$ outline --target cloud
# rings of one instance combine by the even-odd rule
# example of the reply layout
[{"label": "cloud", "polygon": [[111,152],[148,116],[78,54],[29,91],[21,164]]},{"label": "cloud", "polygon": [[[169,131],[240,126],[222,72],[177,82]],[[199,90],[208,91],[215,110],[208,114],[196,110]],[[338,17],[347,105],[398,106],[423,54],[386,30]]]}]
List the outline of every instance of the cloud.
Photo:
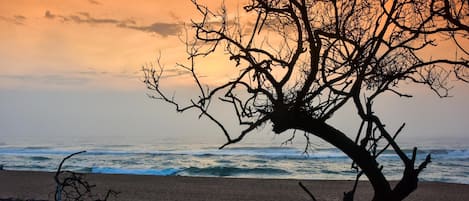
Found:
[{"label": "cloud", "polygon": [[117,78],[133,79],[138,78],[141,72],[139,71],[133,71],[123,70],[119,72],[99,71],[96,69],[92,68],[88,68],[88,69],[80,71],[72,72],[70,73],[75,74],[89,77],[91,78],[92,77],[95,79],[99,79],[103,77],[103,76]]},{"label": "cloud", "polygon": [[128,20],[120,21],[115,19],[105,18],[96,18],[92,17],[89,13],[85,12],[80,12],[74,15],[70,15],[66,16],[62,15],[58,15],[51,13],[48,9],[45,13],[44,17],[48,18],[49,19],[53,19],[57,18],[61,19],[61,21],[65,22],[69,21],[77,23],[99,24],[113,24],[126,23],[127,21]]},{"label": "cloud", "polygon": [[24,23],[27,18],[24,16],[20,15],[16,15],[12,17],[8,17],[0,16],[0,21],[4,21],[8,23],[11,23],[17,25],[24,25]]},{"label": "cloud", "polygon": [[179,24],[169,23],[154,23],[154,24],[147,26],[127,26],[127,28],[129,28],[147,32],[158,34],[164,37],[166,37],[170,35],[176,35],[181,32],[182,28],[183,27]]},{"label": "cloud", "polygon": [[175,12],[170,11],[169,14],[170,17],[177,21],[181,21],[181,18],[174,13]]},{"label": "cloud", "polygon": [[56,16],[49,11],[47,10],[45,13],[45,17],[49,19],[54,19]]},{"label": "cloud", "polygon": [[55,72],[51,73],[37,74],[0,74],[0,80],[9,80],[18,81],[24,83],[39,83],[53,85],[80,85],[85,84],[93,80],[97,79],[101,76],[107,74],[108,72],[99,71],[93,68],[85,68],[85,69],[77,71]]},{"label": "cloud", "polygon": [[97,5],[101,5],[101,3],[95,0],[88,0],[89,3]]},{"label": "cloud", "polygon": [[91,68],[87,69],[89,70],[86,70],[75,72],[80,75],[90,76],[94,76],[105,75],[109,73],[110,72],[104,71],[98,71]]},{"label": "cloud", "polygon": [[178,23],[167,23],[157,22],[150,25],[137,25],[136,21],[131,19],[126,19],[122,20],[109,18],[97,18],[93,17],[90,13],[84,12],[80,12],[76,14],[72,15],[60,15],[54,14],[48,10],[45,13],[44,17],[48,19],[58,19],[64,22],[71,22],[79,24],[108,24],[115,25],[116,27],[129,29],[142,31],[156,34],[165,37],[178,35],[182,30],[182,25]]},{"label": "cloud", "polygon": [[102,18],[100,19],[91,17],[89,13],[84,12],[80,12],[79,15],[73,15],[69,16],[69,19],[77,23],[81,23],[98,24],[116,24],[120,22],[119,20],[112,19],[106,18]]},{"label": "cloud", "polygon": [[169,78],[180,77],[192,74],[190,71],[184,69],[174,68],[170,68],[168,69],[164,69],[163,73],[161,77],[161,78],[166,79],[164,78]]},{"label": "cloud", "polygon": [[82,85],[88,83],[91,79],[86,77],[80,76],[73,76],[61,74],[53,74],[37,75],[27,74],[25,75],[0,75],[0,79],[12,80],[19,81],[22,83],[34,83],[32,84],[39,83],[57,85]]},{"label": "cloud", "polygon": [[22,21],[26,19],[27,18],[21,15],[15,15],[14,18],[16,20]]},{"label": "cloud", "polygon": [[80,86],[95,81],[100,81],[104,79],[111,78],[115,78],[123,80],[136,79],[140,78],[140,71],[129,71],[125,70],[118,72],[103,71],[93,68],[85,68],[85,69],[76,71],[58,72],[39,74],[0,74],[0,80],[15,81],[13,82],[23,83],[31,85],[42,85],[71,86]]}]

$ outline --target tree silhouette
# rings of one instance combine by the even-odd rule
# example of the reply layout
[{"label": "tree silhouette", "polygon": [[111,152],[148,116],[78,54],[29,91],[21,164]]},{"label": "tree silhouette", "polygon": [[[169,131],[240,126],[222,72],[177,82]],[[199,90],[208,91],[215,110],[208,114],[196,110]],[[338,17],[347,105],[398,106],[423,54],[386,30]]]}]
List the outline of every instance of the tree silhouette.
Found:
[{"label": "tree silhouette", "polygon": [[[190,65],[177,64],[179,68],[190,73],[200,93],[198,98],[189,100],[188,104],[184,105],[165,93],[160,84],[166,72],[158,60],[157,66],[143,66],[145,84],[152,92],[151,97],[172,104],[178,112],[195,110],[215,123],[221,129],[227,141],[220,148],[240,141],[251,132],[268,123],[272,124],[274,133],[280,134],[288,130],[303,131],[308,143],[311,135],[321,138],[342,151],[353,160],[353,168],[357,170],[357,180],[365,174],[375,191],[373,201],[402,200],[417,188],[418,176],[431,160],[430,154],[420,163],[416,164],[417,147],[408,157],[395,140],[406,124],[392,132],[373,111],[373,106],[378,97],[390,93],[402,97],[413,96],[399,90],[398,85],[404,82],[426,85],[440,97],[448,96],[450,78],[454,76],[467,82],[469,75],[467,43],[469,5],[468,1],[436,0],[417,0],[413,1],[397,0],[381,0],[377,1],[361,0],[251,0],[243,7],[245,12],[233,18],[224,6],[214,11],[194,0],[192,1],[202,17],[201,21],[192,21],[191,28],[195,37],[184,39]],[[197,62],[221,50],[240,73],[227,82],[211,87],[204,85],[196,67]],[[352,139],[326,121],[348,103],[353,104],[361,121],[358,131]],[[398,155],[404,166],[403,178],[394,186],[390,185],[382,171],[383,167],[378,162],[378,158],[386,149],[391,149]],[[222,122],[209,111],[215,101],[231,106],[243,130],[238,134],[229,133]],[[450,58],[433,58],[425,55],[438,48],[441,42],[454,44],[455,57]],[[357,182],[351,191],[344,193],[344,200],[353,200]]]},{"label": "tree silhouette", "polygon": [[112,196],[117,196],[118,192],[111,189],[107,191],[105,196],[101,200],[97,195],[93,194],[92,190],[96,187],[96,185],[90,184],[85,178],[83,174],[72,171],[62,169],[65,162],[72,157],[79,154],[85,153],[87,151],[79,151],[71,154],[62,159],[54,176],[54,180],[56,184],[56,189],[54,195],[54,201],[84,201],[88,200],[93,201],[106,201]]}]

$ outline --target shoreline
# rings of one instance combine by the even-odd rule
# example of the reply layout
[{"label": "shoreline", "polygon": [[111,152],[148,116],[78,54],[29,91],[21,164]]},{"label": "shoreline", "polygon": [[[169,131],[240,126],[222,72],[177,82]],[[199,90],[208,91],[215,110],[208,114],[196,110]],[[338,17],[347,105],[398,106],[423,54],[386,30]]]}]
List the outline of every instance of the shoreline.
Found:
[{"label": "shoreline", "polygon": [[[286,179],[268,179],[208,177],[163,176],[110,174],[84,174],[87,181],[98,186],[92,190],[103,197],[109,188],[120,193],[108,200],[159,200],[174,201],[178,200],[193,201],[199,200],[212,201],[234,201],[249,200],[254,201],[275,200],[284,201],[288,200],[305,201],[310,200],[306,192],[302,190],[298,184],[300,181],[313,193],[317,200],[342,200],[343,192],[350,190],[354,181],[334,180],[308,180]],[[55,185],[53,177],[55,173],[49,172],[21,171],[0,170],[0,199],[43,200],[53,200]],[[408,197],[405,201],[422,201],[426,200],[443,201],[462,201],[469,200],[469,185],[438,182],[420,182],[417,190]],[[369,182],[360,180],[355,200],[370,200],[373,193]]]}]

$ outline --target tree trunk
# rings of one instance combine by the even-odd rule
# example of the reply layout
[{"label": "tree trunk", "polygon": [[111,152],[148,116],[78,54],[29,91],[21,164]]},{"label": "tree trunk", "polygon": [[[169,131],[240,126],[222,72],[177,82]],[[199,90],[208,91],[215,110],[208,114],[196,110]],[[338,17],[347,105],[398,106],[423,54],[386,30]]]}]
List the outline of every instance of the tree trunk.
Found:
[{"label": "tree trunk", "polygon": [[298,129],[315,135],[331,144],[342,151],[356,163],[363,171],[371,183],[375,193],[372,201],[388,201],[392,200],[392,191],[389,183],[382,173],[375,159],[370,154],[370,153],[363,148],[359,146],[342,132],[334,128],[323,122],[312,118],[306,114],[302,114],[298,112],[288,112],[290,115],[283,113],[271,119],[274,124],[274,132],[280,133],[288,129]]}]

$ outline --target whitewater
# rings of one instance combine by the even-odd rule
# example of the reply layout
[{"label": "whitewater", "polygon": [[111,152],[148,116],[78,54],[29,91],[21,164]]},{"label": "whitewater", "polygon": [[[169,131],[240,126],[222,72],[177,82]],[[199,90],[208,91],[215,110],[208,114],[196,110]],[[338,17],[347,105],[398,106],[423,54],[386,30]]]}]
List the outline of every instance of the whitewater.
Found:
[{"label": "whitewater", "polygon": [[[25,170],[54,172],[62,159],[69,154],[84,150],[88,152],[76,156],[67,161],[64,166],[65,169],[85,173],[112,174],[163,175],[222,177],[257,178],[312,179],[343,180],[354,180],[357,172],[351,168],[352,161],[345,155],[335,148],[324,146],[317,146],[305,152],[301,146],[290,146],[286,145],[268,146],[261,144],[239,145],[219,150],[216,146],[208,144],[137,144],[133,145],[123,144],[83,144],[65,145],[57,144],[29,145],[5,143],[0,143],[0,165],[6,170]],[[431,154],[432,162],[419,178],[424,181],[433,181],[469,184],[469,147],[463,144],[458,146],[438,146],[438,142],[419,148],[417,162],[422,161],[427,154]],[[397,180],[402,176],[403,166],[398,157],[391,151],[387,151],[379,157],[380,165],[384,166],[383,172],[390,180]],[[410,147],[403,150],[410,155],[412,150]]]}]

